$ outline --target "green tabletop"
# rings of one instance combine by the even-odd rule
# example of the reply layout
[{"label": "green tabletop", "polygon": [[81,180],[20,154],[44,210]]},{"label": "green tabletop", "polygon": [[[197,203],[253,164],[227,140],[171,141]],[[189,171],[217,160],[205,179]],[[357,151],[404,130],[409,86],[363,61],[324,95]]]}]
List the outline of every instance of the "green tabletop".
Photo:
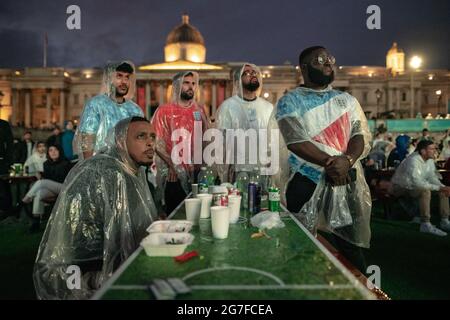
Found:
[{"label": "green tabletop", "polygon": [[[230,226],[228,239],[218,240],[212,238],[211,223],[209,219],[201,219],[200,224],[190,232],[196,237],[185,252],[196,250],[200,256],[183,263],[178,263],[171,257],[148,257],[142,247],[138,249],[113,275],[95,295],[92,299],[156,299],[148,287],[156,279],[180,278],[192,291],[188,293],[176,295],[175,299],[222,299],[226,300],[237,299],[373,299],[372,294],[289,213],[281,213],[282,220],[285,224],[285,228],[267,230],[268,237],[252,238],[251,235],[259,230],[243,220],[236,224]],[[181,204],[169,218],[173,219],[185,219],[184,204]]]}]

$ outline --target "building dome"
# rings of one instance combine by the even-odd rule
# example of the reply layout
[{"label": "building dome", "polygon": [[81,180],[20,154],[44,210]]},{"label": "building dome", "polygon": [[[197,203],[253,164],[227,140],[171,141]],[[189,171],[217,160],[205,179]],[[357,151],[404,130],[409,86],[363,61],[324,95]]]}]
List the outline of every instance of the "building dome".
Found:
[{"label": "building dome", "polygon": [[165,58],[165,62],[185,61],[197,63],[204,63],[206,56],[206,50],[203,37],[199,31],[189,23],[189,15],[182,15],[182,24],[173,29],[168,36],[164,50]]},{"label": "building dome", "polygon": [[193,26],[189,22],[189,15],[182,15],[182,24],[173,29],[169,34],[166,41],[166,45],[177,43],[194,43],[204,45],[204,41],[203,37],[199,31]]},{"label": "building dome", "polygon": [[386,67],[391,73],[393,75],[399,74],[404,72],[405,70],[405,55],[402,49],[398,48],[396,42],[394,42],[392,46],[387,53],[386,58]]},{"label": "building dome", "polygon": [[389,50],[387,54],[389,55],[390,54],[403,53],[403,50],[399,48],[398,47],[396,42],[394,42],[392,46]]}]

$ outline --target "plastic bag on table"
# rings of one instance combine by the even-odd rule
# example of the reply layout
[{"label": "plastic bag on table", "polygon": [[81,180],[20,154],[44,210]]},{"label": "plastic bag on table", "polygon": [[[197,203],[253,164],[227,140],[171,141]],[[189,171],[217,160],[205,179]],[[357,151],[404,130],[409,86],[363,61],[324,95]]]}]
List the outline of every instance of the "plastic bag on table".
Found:
[{"label": "plastic bag on table", "polygon": [[258,228],[260,230],[269,230],[273,228],[281,228],[285,227],[285,225],[281,220],[280,216],[278,212],[265,211],[259,213],[252,217],[250,221],[253,226]]}]

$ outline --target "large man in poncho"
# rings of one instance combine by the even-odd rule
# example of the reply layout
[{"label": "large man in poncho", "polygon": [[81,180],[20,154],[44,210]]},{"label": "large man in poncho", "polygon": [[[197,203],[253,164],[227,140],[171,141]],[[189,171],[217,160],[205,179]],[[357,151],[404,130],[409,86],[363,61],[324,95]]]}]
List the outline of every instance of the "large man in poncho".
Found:
[{"label": "large man in poncho", "polygon": [[76,132],[74,142],[74,149],[80,158],[89,158],[100,150],[106,143],[106,137],[110,129],[114,127],[119,120],[134,116],[144,117],[143,112],[140,107],[131,100],[134,94],[135,86],[135,69],[133,64],[128,61],[124,61],[117,63],[108,63],[104,69],[102,86],[100,94],[87,101],[82,113],[79,125]]},{"label": "large man in poncho", "polygon": [[[34,269],[34,281],[38,299],[88,299],[111,275],[137,248],[146,234],[146,229],[156,217],[157,212],[145,178],[145,172],[142,167],[151,163],[153,156],[154,132],[149,122],[145,118],[135,117],[121,120],[111,132],[105,148],[97,155],[80,163],[74,167],[66,179],[64,188],[60,194],[49,221],[40,246]],[[69,285],[71,272],[68,266],[77,266],[81,271],[81,289],[75,289]]]},{"label": "large man in poncho", "polygon": [[366,156],[369,150],[370,136],[366,119],[358,102],[354,97],[347,93],[332,89],[330,85],[334,78],[335,59],[324,47],[312,47],[304,50],[300,55],[299,61],[304,81],[303,85],[289,92],[280,99],[274,114],[289,152],[288,164],[291,169],[286,191],[287,208],[298,215],[304,224],[313,232],[319,229],[332,234],[328,237],[343,255],[361,271],[366,272],[364,257],[361,248],[368,248],[370,241],[370,224],[371,202],[370,192],[364,177],[359,159]]},{"label": "large man in poncho", "polygon": [[[259,68],[255,64],[245,63],[242,67],[235,71],[233,77],[233,96],[225,100],[221,105],[217,113],[217,126],[219,130],[238,129],[246,130],[253,129],[257,132],[261,129],[267,129],[270,117],[273,110],[273,105],[266,100],[260,97],[262,89],[262,74]],[[236,173],[244,169],[252,170],[259,162],[255,163],[250,163],[250,151],[251,147],[247,141],[245,147],[245,156],[244,154],[245,163],[238,164],[236,155],[233,160],[235,166],[224,165],[219,167],[222,180],[232,182]],[[225,144],[225,150],[237,150],[234,147],[234,140],[229,141],[227,140]]]}]

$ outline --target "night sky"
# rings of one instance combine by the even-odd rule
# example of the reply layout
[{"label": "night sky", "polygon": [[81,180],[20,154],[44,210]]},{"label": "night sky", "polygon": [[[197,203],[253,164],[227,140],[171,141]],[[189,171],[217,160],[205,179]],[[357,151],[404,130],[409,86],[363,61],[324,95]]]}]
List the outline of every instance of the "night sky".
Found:
[{"label": "night sky", "polygon": [[[385,65],[385,54],[395,40],[408,56],[415,54],[423,56],[425,69],[449,68],[449,24],[450,0],[369,0],[264,1],[260,0],[130,0],[126,1],[38,0],[0,0],[0,68],[8,68],[42,66],[42,51],[44,32],[48,32],[48,65],[66,67],[101,67],[108,60],[130,59],[138,65],[163,62],[163,50],[168,33],[181,22],[181,14],[185,12],[190,15],[190,22],[199,29],[205,40],[207,51],[207,62],[249,61],[261,65],[282,64],[287,60],[296,65],[299,52],[305,47],[318,44],[326,46],[336,57],[338,65]],[[66,26],[66,9],[71,3],[81,7],[81,30],[68,30]],[[368,30],[366,26],[366,9],[371,3],[381,7],[381,30]]]}]

